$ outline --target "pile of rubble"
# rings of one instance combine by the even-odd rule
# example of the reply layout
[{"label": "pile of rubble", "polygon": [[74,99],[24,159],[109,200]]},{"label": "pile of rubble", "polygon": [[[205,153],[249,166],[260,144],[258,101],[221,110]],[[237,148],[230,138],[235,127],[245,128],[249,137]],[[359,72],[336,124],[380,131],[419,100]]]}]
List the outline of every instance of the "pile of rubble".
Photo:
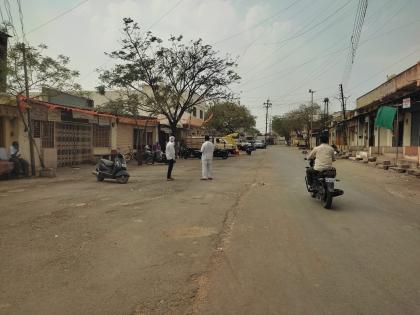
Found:
[{"label": "pile of rubble", "polygon": [[389,160],[380,160],[375,157],[368,157],[364,152],[361,154],[357,154],[354,156],[343,156],[340,158],[347,158],[352,161],[364,163],[370,166],[385,170],[390,170],[399,173],[404,173],[420,178],[420,169],[416,163],[409,162],[404,160],[401,160],[396,163],[392,162]]}]

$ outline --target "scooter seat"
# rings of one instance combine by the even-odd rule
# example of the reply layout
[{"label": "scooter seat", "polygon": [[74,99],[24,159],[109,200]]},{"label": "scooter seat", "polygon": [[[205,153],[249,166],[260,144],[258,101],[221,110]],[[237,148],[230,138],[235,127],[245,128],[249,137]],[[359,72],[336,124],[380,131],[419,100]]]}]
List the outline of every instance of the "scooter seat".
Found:
[{"label": "scooter seat", "polygon": [[102,162],[105,166],[112,167],[114,164],[114,162],[110,160],[105,159],[101,159],[101,164]]}]

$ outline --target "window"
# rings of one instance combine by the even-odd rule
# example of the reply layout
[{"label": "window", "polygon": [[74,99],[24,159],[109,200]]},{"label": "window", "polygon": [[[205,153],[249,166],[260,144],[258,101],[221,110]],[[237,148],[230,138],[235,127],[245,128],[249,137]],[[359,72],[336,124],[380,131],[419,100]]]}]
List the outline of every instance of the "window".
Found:
[{"label": "window", "polygon": [[193,107],[192,113],[194,117],[197,117],[197,111],[196,107]]},{"label": "window", "polygon": [[43,148],[53,148],[54,146],[54,122],[47,121],[33,120],[32,121],[32,135],[34,139],[41,139],[41,143]]},{"label": "window", "polygon": [[203,119],[204,117],[204,113],[201,109],[200,111],[200,119]]},{"label": "window", "polygon": [[41,137],[42,147],[45,148],[54,148],[54,122],[47,121],[43,121],[41,125]]},{"label": "window", "polygon": [[32,120],[32,134],[33,138],[40,138],[41,136],[41,121],[37,120]]},{"label": "window", "polygon": [[96,147],[110,147],[110,127],[108,126],[104,126],[94,125],[93,130],[93,146]]}]

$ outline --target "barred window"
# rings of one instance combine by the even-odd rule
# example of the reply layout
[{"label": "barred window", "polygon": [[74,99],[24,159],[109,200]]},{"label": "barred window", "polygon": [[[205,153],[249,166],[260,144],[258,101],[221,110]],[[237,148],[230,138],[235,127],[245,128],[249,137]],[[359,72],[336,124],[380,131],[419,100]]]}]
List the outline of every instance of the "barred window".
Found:
[{"label": "barred window", "polygon": [[94,125],[93,130],[93,146],[96,147],[110,147],[110,127],[108,126],[104,126]]},{"label": "barred window", "polygon": [[32,137],[35,138],[40,138],[41,136],[41,121],[37,120],[32,120]]},{"label": "barred window", "polygon": [[193,111],[192,112],[194,117],[197,117],[197,111],[196,107],[193,107]]},{"label": "barred window", "polygon": [[47,121],[43,121],[41,125],[41,137],[42,147],[45,148],[54,148],[54,122]]},{"label": "barred window", "polygon": [[204,113],[201,109],[200,112],[200,119],[204,119]]}]

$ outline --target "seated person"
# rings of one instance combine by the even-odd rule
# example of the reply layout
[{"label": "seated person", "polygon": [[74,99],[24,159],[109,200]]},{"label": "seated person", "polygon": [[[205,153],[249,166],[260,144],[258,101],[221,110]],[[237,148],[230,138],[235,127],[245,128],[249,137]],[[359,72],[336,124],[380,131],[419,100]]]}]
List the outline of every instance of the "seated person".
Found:
[{"label": "seated person", "polygon": [[320,137],[321,144],[313,149],[306,159],[311,160],[316,160],[313,169],[312,167],[307,169],[307,175],[308,183],[311,188],[313,187],[314,176],[319,172],[332,168],[332,164],[335,159],[334,149],[328,144],[329,140],[328,135],[324,134]]},{"label": "seated person", "polygon": [[22,158],[19,149],[19,145],[17,141],[14,141],[10,147],[10,157],[9,161],[14,163],[14,174],[19,177],[20,176],[29,176],[29,165],[27,161]]}]

